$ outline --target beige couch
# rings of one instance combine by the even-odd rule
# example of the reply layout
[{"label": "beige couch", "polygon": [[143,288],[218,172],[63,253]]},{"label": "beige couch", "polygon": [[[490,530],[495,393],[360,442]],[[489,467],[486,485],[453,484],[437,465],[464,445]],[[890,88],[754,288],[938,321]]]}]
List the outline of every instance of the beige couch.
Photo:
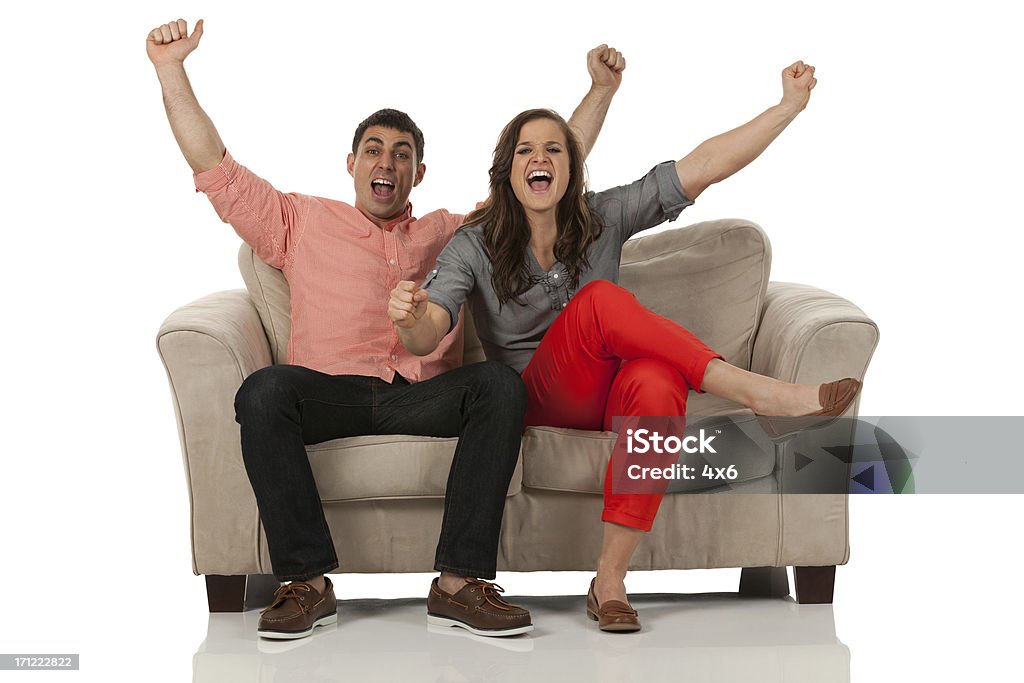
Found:
[{"label": "beige couch", "polygon": [[[243,245],[239,261],[247,289],[212,294],[175,311],[161,327],[156,341],[171,384],[190,498],[193,572],[206,575],[211,612],[241,610],[248,581],[250,594],[276,587],[257,509],[240,454],[238,426],[233,419],[233,396],[247,374],[285,358],[290,328],[288,287],[281,273],[262,263]],[[623,251],[620,283],[652,309],[688,327],[732,364],[788,381],[815,383],[847,376],[863,378],[879,336],[877,326],[855,305],[833,294],[805,285],[769,282],[771,251],[766,234],[753,222],[726,218],[629,240]],[[835,566],[848,562],[848,496],[837,494],[778,494],[780,481],[795,467],[788,444],[743,471],[754,474],[725,488],[747,492],[743,495],[721,495],[720,489],[666,496],[656,523],[635,554],[634,569],[743,567],[740,592],[767,595],[788,593],[785,567],[794,565],[799,602],[831,602]],[[449,464],[456,440],[408,436],[364,436],[311,445],[308,452],[343,572],[431,572]],[[613,435],[552,428],[530,428],[524,436],[521,460],[509,487],[498,557],[498,570],[592,570],[599,551],[602,481]],[[688,416],[750,414],[743,406],[691,391]],[[466,324],[465,362],[482,360],[482,351],[470,324]]]}]

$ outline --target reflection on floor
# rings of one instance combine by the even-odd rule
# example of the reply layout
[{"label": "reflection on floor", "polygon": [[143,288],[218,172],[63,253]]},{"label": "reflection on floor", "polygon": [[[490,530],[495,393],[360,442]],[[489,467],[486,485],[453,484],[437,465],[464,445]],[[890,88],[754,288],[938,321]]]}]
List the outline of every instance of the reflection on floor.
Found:
[{"label": "reflection on floor", "polygon": [[546,681],[782,681],[847,682],[850,678],[850,651],[837,637],[831,605],[798,605],[791,599],[750,599],[731,594],[674,595],[644,594],[630,596],[642,619],[643,631],[633,634],[605,634],[585,617],[583,596],[523,597],[509,599],[530,609],[536,629],[530,634],[506,638],[481,638],[458,628],[427,629],[424,599],[339,601],[339,624],[317,630],[312,637],[294,641],[270,641],[256,637],[258,609],[239,614],[210,614],[207,637],[193,657],[194,682],[203,683],[250,681],[269,683],[351,680],[356,681],[499,681],[539,683]]}]

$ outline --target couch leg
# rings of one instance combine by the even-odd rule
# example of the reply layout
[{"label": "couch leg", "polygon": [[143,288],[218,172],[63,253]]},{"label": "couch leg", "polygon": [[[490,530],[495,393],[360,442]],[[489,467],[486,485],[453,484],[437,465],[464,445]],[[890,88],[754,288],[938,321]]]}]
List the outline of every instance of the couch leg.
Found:
[{"label": "couch leg", "polygon": [[833,599],[836,565],[819,567],[794,567],[797,603],[802,604],[831,604]]},{"label": "couch leg", "polygon": [[280,584],[273,575],[205,575],[210,613],[235,612],[242,612],[246,610],[265,606],[271,603],[274,593]]},{"label": "couch leg", "polygon": [[246,579],[246,575],[205,575],[209,609],[210,613],[233,612],[244,612],[244,606]]},{"label": "couch leg", "polygon": [[744,567],[741,571],[739,594],[745,597],[782,597],[789,595],[789,583],[786,567]]}]

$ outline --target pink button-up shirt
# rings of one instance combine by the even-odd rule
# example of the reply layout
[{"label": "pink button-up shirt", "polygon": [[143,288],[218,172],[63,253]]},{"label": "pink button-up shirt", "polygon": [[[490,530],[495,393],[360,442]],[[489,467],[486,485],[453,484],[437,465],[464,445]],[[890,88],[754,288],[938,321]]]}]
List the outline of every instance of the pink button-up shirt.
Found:
[{"label": "pink button-up shirt", "polygon": [[418,219],[411,217],[411,203],[404,215],[381,229],[351,205],[330,199],[279,191],[225,154],[220,166],[195,175],[196,189],[206,194],[223,221],[228,222],[263,261],[283,272],[290,286],[292,323],[287,362],[330,374],[375,376],[391,383],[396,372],[412,382],[427,379],[461,365],[463,346],[462,314],[456,327],[432,354],[421,357],[410,354],[399,341],[387,312],[390,293],[400,280],[422,282],[464,217],[440,209]]}]

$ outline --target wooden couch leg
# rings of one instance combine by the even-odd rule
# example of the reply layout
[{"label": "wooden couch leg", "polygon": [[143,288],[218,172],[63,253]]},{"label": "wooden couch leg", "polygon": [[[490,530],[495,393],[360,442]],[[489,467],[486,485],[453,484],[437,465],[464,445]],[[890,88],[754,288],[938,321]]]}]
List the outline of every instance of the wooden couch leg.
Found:
[{"label": "wooden couch leg", "polygon": [[246,581],[246,575],[205,575],[209,609],[210,613],[233,612],[244,612],[244,604]]},{"label": "wooden couch leg", "polygon": [[819,567],[794,567],[797,603],[802,604],[831,604],[833,599],[836,565]]},{"label": "wooden couch leg", "polygon": [[741,571],[739,594],[745,597],[783,597],[789,595],[789,583],[786,567],[744,567]]},{"label": "wooden couch leg", "polygon": [[210,613],[239,612],[269,605],[273,598],[274,593],[280,584],[273,575],[205,575],[209,609]]}]

